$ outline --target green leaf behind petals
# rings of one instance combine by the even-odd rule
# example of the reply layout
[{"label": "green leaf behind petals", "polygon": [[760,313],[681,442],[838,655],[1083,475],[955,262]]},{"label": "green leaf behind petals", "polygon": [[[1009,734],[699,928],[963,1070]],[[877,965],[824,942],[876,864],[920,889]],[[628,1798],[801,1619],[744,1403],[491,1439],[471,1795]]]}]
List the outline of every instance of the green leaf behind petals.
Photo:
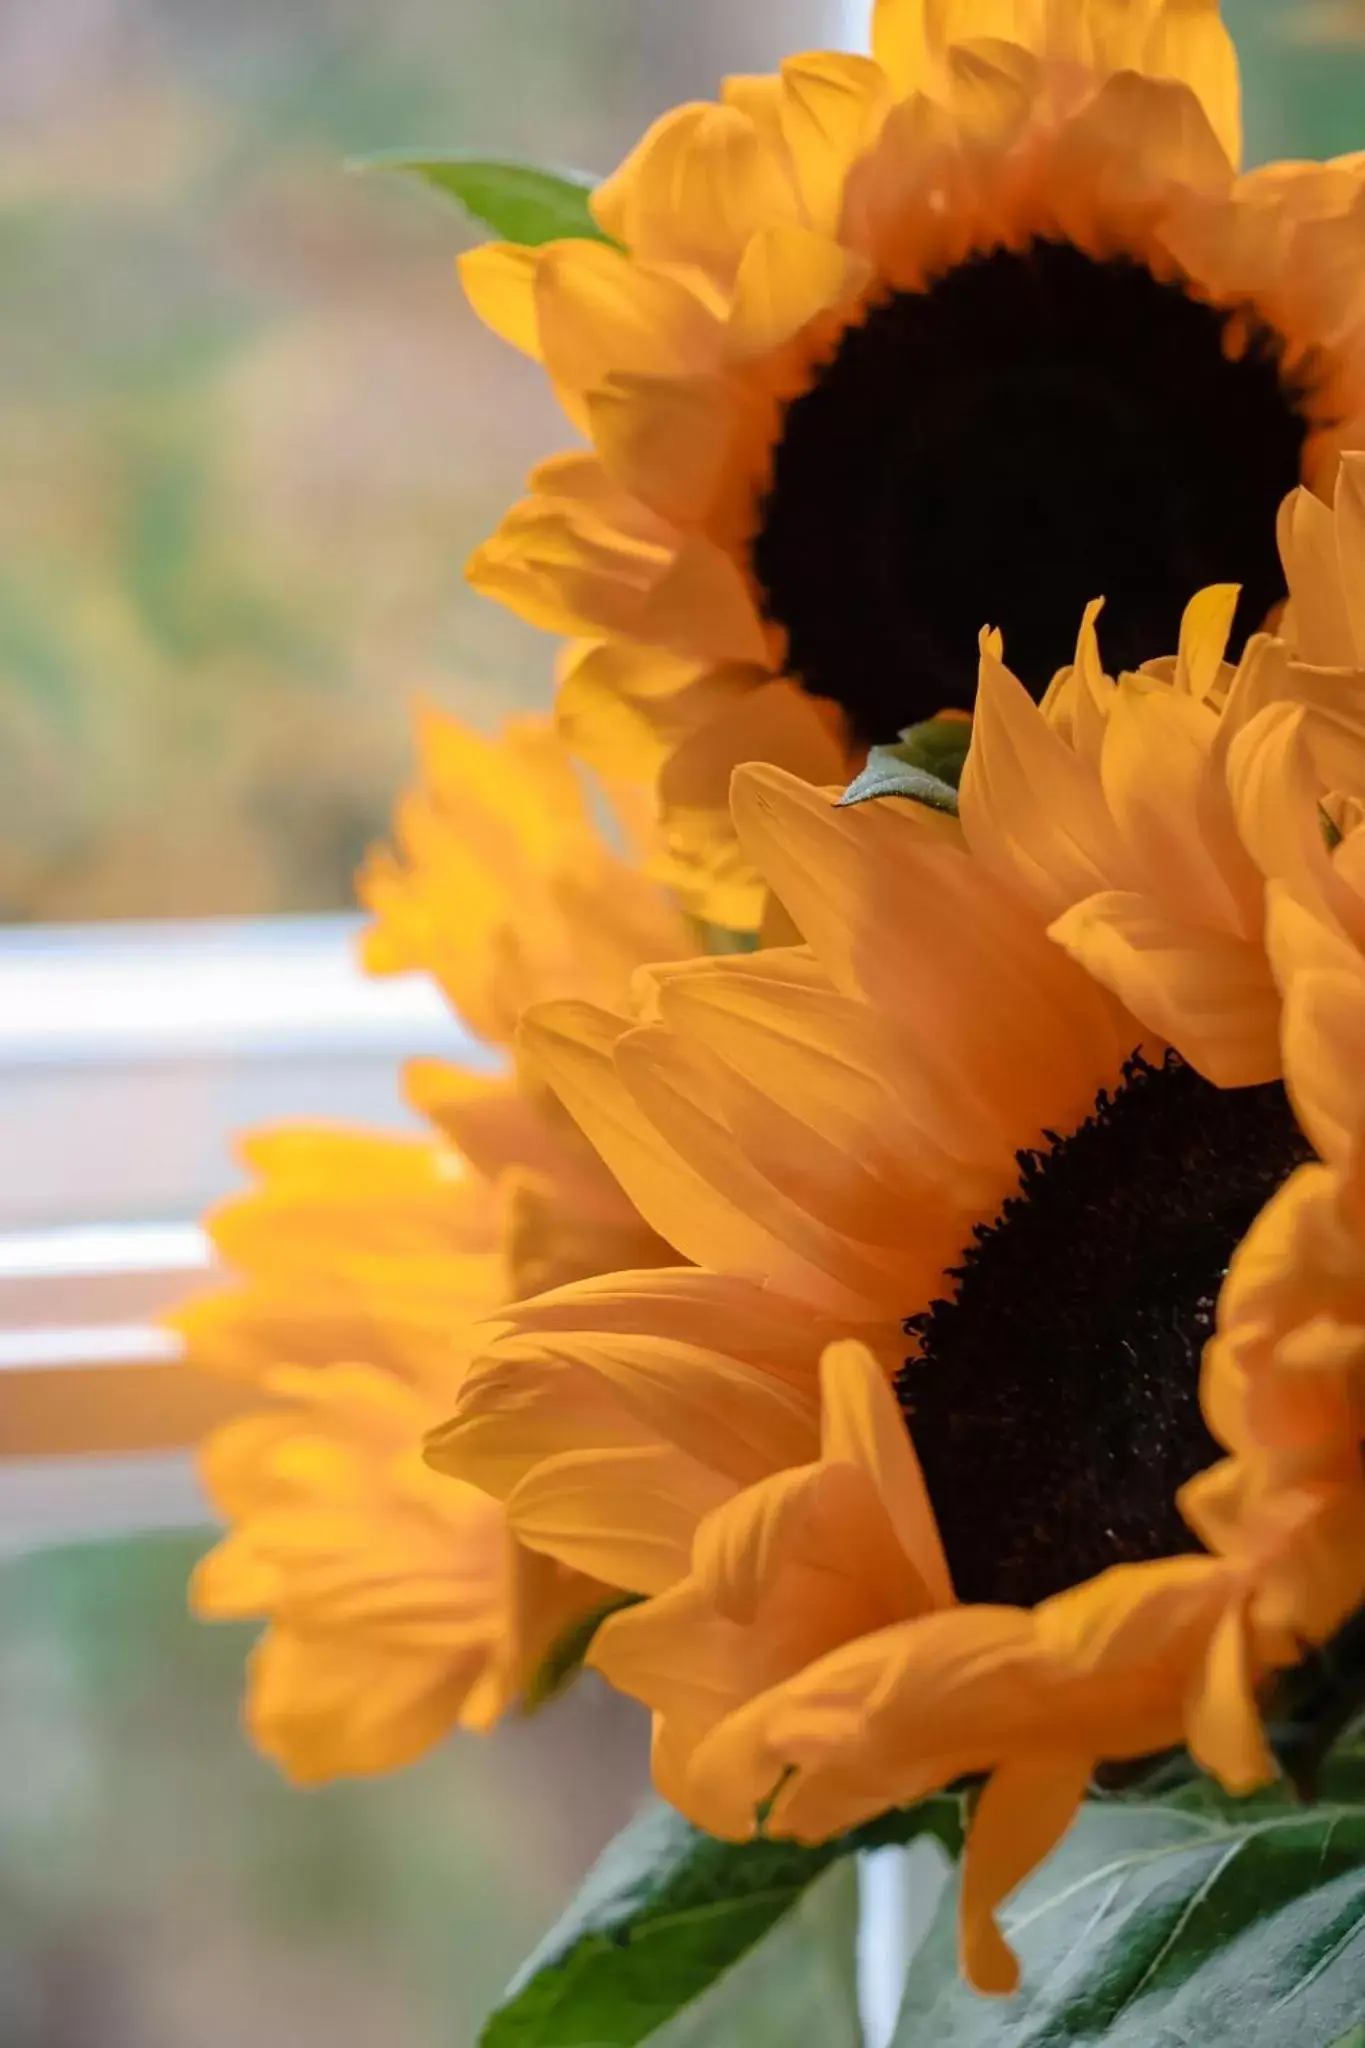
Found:
[{"label": "green leaf behind petals", "polygon": [[793,2048],[793,2044],[818,2044],[818,2048],[863,2048],[857,1978],[859,1883],[855,1860],[848,1858],[826,1870],[738,1961],[649,2038],[649,2048],[757,2048]]},{"label": "green leaf behind petals", "polygon": [[1060,1849],[1009,1904],[1002,1919],[1023,1967],[1023,1988],[1009,2001],[981,2000],[961,1985],[956,1961],[956,1883],[950,1885],[934,1926],[911,1968],[894,2048],[1167,2048],[1332,2048],[1365,2011],[1365,1813],[1358,1770],[1332,1771],[1322,1805],[1303,1809],[1280,1791],[1249,1802],[1231,1802],[1204,1785],[1190,1788],[1165,1805],[1086,1807]]},{"label": "green leaf behind petals", "polygon": [[961,1842],[960,1802],[944,1794],[817,1849],[770,1839],[735,1845],[705,1836],[660,1802],[651,1803],[606,1851],[568,1911],[521,1972],[481,2036],[482,2048],[633,2048],[697,1999],[755,1948],[829,1867],[858,1849],[934,1836],[955,1854]]},{"label": "green leaf behind petals", "polygon": [[899,744],[906,758],[957,790],[970,746],[972,730],[971,720],[963,717],[938,717],[904,729],[899,736]]},{"label": "green leaf behind petals", "polygon": [[578,174],[558,172],[530,164],[489,159],[465,154],[420,153],[397,148],[353,160],[353,169],[387,169],[418,178],[460,205],[469,217],[500,240],[536,247],[557,239],[572,238],[608,241],[588,208],[594,182]]},{"label": "green leaf behind petals", "polygon": [[865,769],[848,787],[839,802],[844,807],[892,795],[922,803],[942,812],[957,814],[957,789],[970,742],[971,723],[964,719],[936,718],[905,729],[895,743],[870,749]]}]

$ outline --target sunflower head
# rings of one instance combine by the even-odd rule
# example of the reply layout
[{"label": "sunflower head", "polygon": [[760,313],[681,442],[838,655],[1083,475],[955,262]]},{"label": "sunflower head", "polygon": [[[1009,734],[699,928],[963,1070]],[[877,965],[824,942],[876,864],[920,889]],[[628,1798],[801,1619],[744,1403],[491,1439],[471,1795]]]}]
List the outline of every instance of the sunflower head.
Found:
[{"label": "sunflower head", "polygon": [[396,807],[395,850],[375,848],[360,872],[358,894],[375,919],[363,941],[364,964],[374,975],[424,971],[440,986],[463,1021],[482,1038],[506,1046],[526,1005],[552,992],[608,998],[623,986],[640,960],[685,952],[687,930],[661,887],[647,876],[638,841],[647,830],[647,805],[628,786],[614,785],[594,817],[593,794],[547,718],[511,719],[500,736],[490,740],[449,715],[426,706],[418,718],[419,776]]},{"label": "sunflower head", "polygon": [[[823,746],[826,781],[910,723],[974,702],[976,634],[988,620],[1035,698],[1068,658],[1077,615],[1102,595],[1104,655],[1115,674],[1174,646],[1185,601],[1202,585],[1234,584],[1233,655],[1285,597],[1273,526],[1281,499],[1302,480],[1326,488],[1365,399],[1364,308],[1341,256],[1358,228],[1361,164],[1279,166],[1241,177],[1237,63],[1214,0],[990,5],[884,0],[874,9],[872,57],[813,52],[662,117],[592,202],[606,241],[479,249],[462,266],[477,311],[540,360],[592,452],[551,461],[470,566],[475,585],[580,644],[563,705],[574,744],[659,778],[665,809],[726,837],[723,781],[701,763],[764,758],[811,775],[803,755]],[[824,706],[823,737],[800,700]]]},{"label": "sunflower head", "polygon": [[767,766],[742,769],[733,792],[740,844],[791,914],[803,945],[654,971],[634,1012],[554,1004],[530,1013],[521,1038],[640,1210],[694,1267],[618,1276],[509,1309],[474,1366],[432,1458],[498,1494],[523,1542],[647,1597],[603,1626],[593,1660],[653,1709],[659,1786],[701,1826],[737,1838],[765,1828],[818,1841],[961,1779],[980,1779],[961,1889],[963,1962],[976,1984],[1004,1991],[1017,1977],[993,1910],[1062,1833],[1097,1769],[1184,1746],[1233,1793],[1275,1777],[1264,1688],[1339,1627],[1365,1597],[1365,1215],[1359,1207],[1365,927],[1355,803],[1365,792],[1361,675],[1301,660],[1314,606],[1289,548],[1298,638],[1229,648],[1238,592],[1218,585],[1186,606],[1175,656],[1113,680],[1101,666],[1092,607],[1071,662],[1040,706],[983,638],[980,700],[956,818],[894,798],[848,806]]},{"label": "sunflower head", "polygon": [[486,1731],[523,1692],[554,1640],[574,1618],[600,1603],[604,1591],[515,1543],[498,1506],[473,1488],[440,1483],[421,1460],[422,1431],[433,1419],[432,1399],[373,1366],[335,1364],[325,1371],[278,1367],[264,1379],[273,1407],[223,1426],[207,1445],[200,1467],[209,1497],[232,1527],[198,1567],[190,1591],[195,1612],[209,1619],[264,1618],[268,1625],[251,1656],[246,1712],[254,1742],[292,1778],[304,1784],[391,1770],[413,1761],[456,1727]]},{"label": "sunflower head", "polygon": [[[256,1742],[292,1776],[309,1780],[404,1765],[454,1727],[485,1728],[528,1694],[557,1640],[604,1600],[607,1588],[517,1541],[500,1506],[472,1486],[440,1481],[422,1460],[422,1438],[458,1398],[474,1326],[511,1297],[623,1266],[649,1268],[675,1256],[632,1206],[543,1080],[512,1057],[502,1073],[472,1072],[428,1059],[408,1069],[407,1097],[427,1129],[413,1135],[300,1124],[251,1134],[241,1148],[253,1185],[212,1212],[207,1228],[231,1281],[183,1307],[172,1319],[192,1361],[248,1385],[265,1406],[213,1433],[201,1451],[204,1482],[230,1528],[196,1573],[194,1603],[204,1616],[260,1617],[267,1625],[251,1659],[246,1716]],[[421,719],[422,779],[399,808],[399,853],[374,856],[362,887],[376,919],[365,946],[375,972],[428,971],[480,1032],[506,1047],[525,1002],[554,995],[623,998],[634,969],[654,953],[684,950],[688,931],[661,888],[628,859],[625,823],[645,808],[626,795],[615,847],[595,832],[584,786],[547,722],[523,721],[492,742],[431,711]]]}]

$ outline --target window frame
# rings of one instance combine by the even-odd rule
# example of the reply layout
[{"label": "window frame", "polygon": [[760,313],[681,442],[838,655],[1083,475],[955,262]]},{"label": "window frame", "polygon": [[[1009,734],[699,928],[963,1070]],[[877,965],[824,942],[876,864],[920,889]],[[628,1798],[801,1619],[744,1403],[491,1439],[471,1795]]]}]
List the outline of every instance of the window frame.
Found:
[{"label": "window frame", "polygon": [[243,1183],[235,1148],[242,1131],[267,1123],[325,1121],[399,1131],[417,1127],[399,1092],[404,1060],[430,1054],[467,1066],[492,1067],[496,1059],[455,1020],[435,987],[421,976],[369,979],[355,958],[360,916],[340,915],[8,929],[0,935],[0,1480],[38,1462],[183,1453],[211,1423],[241,1407],[243,1391],[186,1367],[175,1338],[157,1319],[219,1276],[200,1220],[206,1207]]}]

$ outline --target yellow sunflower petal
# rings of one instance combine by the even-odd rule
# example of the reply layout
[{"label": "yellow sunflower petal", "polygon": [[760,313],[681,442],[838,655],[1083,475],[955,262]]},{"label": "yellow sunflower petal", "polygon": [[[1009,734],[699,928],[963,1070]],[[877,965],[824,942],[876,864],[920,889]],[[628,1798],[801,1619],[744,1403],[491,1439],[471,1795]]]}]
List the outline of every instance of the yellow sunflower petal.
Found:
[{"label": "yellow sunflower petal", "polygon": [[1342,582],[1334,514],[1312,491],[1301,489],[1291,493],[1282,506],[1279,523],[1279,546],[1291,589],[1290,613],[1286,622],[1305,662],[1320,667],[1352,667],[1360,655]]},{"label": "yellow sunflower petal", "polygon": [[1240,838],[1262,874],[1305,894],[1323,898],[1334,895],[1330,860],[1321,823],[1322,786],[1312,760],[1304,710],[1293,704],[1270,705],[1237,733],[1228,750],[1226,780]]},{"label": "yellow sunflower petal", "polygon": [[1365,456],[1355,450],[1344,455],[1338,472],[1334,503],[1337,554],[1356,667],[1365,666],[1365,593],[1361,587],[1361,570],[1365,565]]},{"label": "yellow sunflower petal", "polygon": [[648,595],[670,566],[670,551],[664,539],[638,538],[579,511],[571,502],[529,500],[507,517],[499,531],[471,555],[465,572],[473,588],[501,600],[534,625],[577,637],[605,631],[629,634],[643,623]]},{"label": "yellow sunflower petal", "polygon": [[728,331],[729,346],[737,359],[767,355],[787,343],[821,313],[857,293],[871,278],[871,264],[833,239],[792,221],[763,229],[752,237],[738,268]]},{"label": "yellow sunflower petal", "polygon": [[1250,1086],[1276,1077],[1280,1070],[1279,1003],[1260,945],[1182,925],[1156,911],[1144,896],[1110,891],[1078,903],[1050,926],[1050,934],[1067,953],[1115,994],[1155,1037],[1172,1043],[1195,1068],[1220,1087]]},{"label": "yellow sunflower petal", "polygon": [[1240,73],[1235,47],[1221,15],[1219,0],[1166,0],[1159,6],[1143,50],[1143,67],[1157,76],[1179,79],[1192,90],[1205,112],[1230,165],[1235,168],[1241,163],[1242,137]]},{"label": "yellow sunflower petal", "polygon": [[[857,1233],[860,1195],[875,1209],[876,1197],[866,1188],[846,1191],[853,1213],[845,1209],[844,1190],[835,1189],[832,1213],[822,1201],[815,1207],[810,1186],[787,1193],[781,1172],[782,1126],[776,1105],[767,1121],[750,1129],[751,1138],[764,1133],[748,1151],[740,1149],[724,1116],[706,1105],[724,1085],[723,1069],[696,1047],[681,1053],[672,1041],[663,1059],[660,1037],[648,1028],[632,1031],[618,1046],[615,1067],[649,1126],[702,1187],[713,1189],[721,1205],[762,1228],[767,1243],[748,1275],[804,1297],[826,1312],[868,1316],[894,1296],[898,1283],[893,1253],[865,1243]],[[699,1263],[720,1264],[717,1258],[700,1259],[703,1236],[690,1220],[684,1227],[688,1248]],[[725,1261],[733,1270],[737,1263],[734,1247]]]},{"label": "yellow sunflower petal", "polygon": [[1042,68],[1030,52],[997,38],[975,36],[971,41],[955,44],[946,52],[946,98],[963,137],[982,147],[1007,149],[1023,131],[1039,89]]},{"label": "yellow sunflower petal", "polygon": [[1208,698],[1220,674],[1240,593],[1238,585],[1210,585],[1190,599],[1182,619],[1175,683],[1175,688],[1202,703]]},{"label": "yellow sunflower petal", "polygon": [[247,1721],[255,1743],[299,1784],[317,1784],[338,1776],[388,1771],[413,1761],[450,1730],[470,1680],[467,1671],[450,1675],[420,1656],[390,1658],[378,1669],[345,1638],[275,1629],[253,1654],[249,1669]]},{"label": "yellow sunflower petal", "polygon": [[249,1534],[234,1532],[219,1542],[196,1566],[190,1584],[190,1609],[196,1616],[213,1619],[250,1619],[269,1609],[279,1595],[283,1579],[279,1566],[267,1556]]},{"label": "yellow sunflower petal", "polygon": [[816,786],[842,781],[850,766],[842,741],[818,705],[800,691],[783,681],[767,681],[735,693],[701,728],[681,742],[660,775],[660,798],[668,809],[726,811],[735,763],[753,759],[768,762]]},{"label": "yellow sunflower petal", "polygon": [[688,536],[675,551],[664,572],[653,585],[640,615],[640,625],[665,645],[683,653],[705,655],[717,661],[767,663],[768,641],[747,583],[726,552],[697,536]]},{"label": "yellow sunflower petal", "polygon": [[545,364],[572,418],[581,426],[588,420],[583,396],[613,375],[642,373],[660,377],[680,376],[706,367],[718,357],[721,331],[712,313],[679,281],[631,262],[623,252],[598,242],[557,243],[542,255],[535,273],[535,307]]},{"label": "yellow sunflower petal", "polygon": [[605,1583],[644,1593],[659,1592],[686,1574],[694,1532],[702,1517],[729,1497],[732,1487],[702,1466],[676,1458],[665,1448],[646,1445],[566,1452],[539,1462],[512,1490],[506,1500],[507,1519],[522,1541]]},{"label": "yellow sunflower petal", "polygon": [[[551,1346],[556,1370],[593,1373],[608,1385],[623,1414],[637,1423],[643,1441],[661,1441],[737,1484],[752,1484],[774,1469],[803,1463],[817,1448],[817,1409],[814,1386],[802,1388],[766,1368],[766,1360],[740,1357],[731,1343],[725,1350],[635,1331],[625,1337],[598,1330],[571,1332],[559,1326],[551,1337],[507,1336],[493,1350],[500,1370],[512,1377],[533,1370]],[[583,1442],[594,1434],[584,1422]],[[470,1378],[478,1388],[478,1367]]]},{"label": "yellow sunflower petal", "polygon": [[1258,1675],[1250,1651],[1248,1618],[1244,1603],[1231,1603],[1219,1624],[1187,1723],[1191,1754],[1232,1792],[1247,1793],[1275,1779],[1279,1768],[1270,1750],[1256,1705],[1255,1688]]},{"label": "yellow sunflower petal", "polygon": [[627,1448],[657,1443],[656,1435],[625,1409],[608,1381],[550,1350],[521,1345],[508,1358],[495,1340],[477,1358],[446,1406],[456,1412],[436,1422],[425,1438],[425,1457],[435,1471],[472,1485],[501,1501],[542,1461],[590,1448]]},{"label": "yellow sunflower petal", "polygon": [[603,775],[653,783],[679,744],[750,691],[753,671],[720,668],[625,642],[591,641],[572,644],[561,661],[557,677],[556,723],[568,747]]},{"label": "yellow sunflower petal", "polygon": [[681,529],[704,529],[713,511],[724,479],[731,430],[728,387],[717,377],[644,376],[615,370],[605,382],[587,393],[584,417],[605,466],[614,478],[643,503]]},{"label": "yellow sunflower petal", "polygon": [[865,1345],[846,1342],[829,1347],[822,1361],[825,1423],[823,1453],[826,1459],[847,1462],[868,1475],[889,1518],[904,1556],[914,1565],[932,1605],[948,1607],[954,1599],[936,1521],[905,1420],[891,1392],[884,1373]]},{"label": "yellow sunflower petal", "polygon": [[535,361],[541,359],[541,339],[535,299],[536,274],[545,252],[513,243],[489,243],[462,254],[458,260],[459,275],[466,295],[478,318],[498,336]]},{"label": "yellow sunflower petal", "polygon": [[822,235],[837,230],[845,178],[854,160],[870,140],[890,100],[886,77],[878,64],[865,57],[845,53],[815,52],[788,59],[781,67],[780,125],[795,166],[797,184],[810,226]]},{"label": "yellow sunflower petal", "polygon": [[962,1964],[967,1978],[979,1991],[1001,1995],[1013,1992],[1019,1983],[1019,1966],[993,1917],[999,1905],[1056,1845],[1069,1826],[1085,1792],[1091,1766],[1087,1757],[1026,1757],[1004,1763],[995,1770],[976,1804],[964,1857],[959,1917]]},{"label": "yellow sunflower petal", "polygon": [[983,637],[976,714],[960,791],[961,816],[973,851],[1020,885],[1045,914],[1053,915],[1122,875],[1124,858],[1116,826],[1090,765],[1067,745]]},{"label": "yellow sunflower petal", "polygon": [[752,116],[736,107],[696,103],[677,108],[657,121],[622,167],[594,192],[593,211],[606,232],[645,261],[693,263],[721,279],[732,278],[751,233],[777,220],[798,218],[799,203],[784,164]]},{"label": "yellow sunflower petal", "polygon": [[1190,926],[1206,925],[1212,934],[1258,939],[1264,906],[1261,878],[1240,840],[1216,750],[1220,734],[1218,718],[1209,706],[1178,690],[1140,690],[1119,686],[1112,705],[1101,758],[1102,786],[1130,878],[1140,878],[1148,893]]},{"label": "yellow sunflower petal", "polygon": [[521,1036],[527,1054],[545,1074],[615,1176],[659,1234],[704,1265],[726,1266],[738,1259],[760,1275],[770,1270],[775,1250],[769,1233],[714,1190],[707,1196],[701,1178],[650,1125],[616,1075],[611,1052],[627,1026],[581,1005],[557,1005],[534,1009],[523,1022]]},{"label": "yellow sunflower petal", "polygon": [[1291,982],[1286,996],[1283,1027],[1286,1073],[1296,1111],[1323,1156],[1334,1164],[1347,1164],[1365,1134],[1365,1104],[1360,1078],[1365,1058],[1365,1005],[1359,973],[1306,975]]}]

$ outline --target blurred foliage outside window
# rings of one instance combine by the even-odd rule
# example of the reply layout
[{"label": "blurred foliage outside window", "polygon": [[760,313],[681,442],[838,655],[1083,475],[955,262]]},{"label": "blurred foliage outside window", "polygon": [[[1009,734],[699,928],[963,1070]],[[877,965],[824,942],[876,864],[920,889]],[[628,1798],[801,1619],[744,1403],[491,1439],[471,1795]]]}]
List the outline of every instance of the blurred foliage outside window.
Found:
[{"label": "blurred foliage outside window", "polygon": [[[701,80],[676,76],[684,39],[648,0],[56,0],[0,10],[0,261],[7,309],[0,335],[0,796],[0,920],[305,911],[345,906],[357,857],[381,827],[408,762],[410,702],[425,691],[482,723],[549,697],[550,646],[464,591],[461,562],[559,431],[550,401],[462,305],[452,257],[472,239],[452,209],[391,176],[347,174],[347,157],[392,144],[450,145],[461,140],[589,169],[609,166],[660,107]],[[759,61],[780,49],[779,9],[752,9],[772,26]]]},{"label": "blurred foliage outside window", "polygon": [[204,1537],[158,1536],[12,1557],[0,1572],[0,2038],[8,2048],[465,2048],[508,1977],[646,1788],[644,1726],[625,1701],[585,1689],[537,1722],[512,1722],[487,1742],[457,1742],[400,1777],[303,1791],[288,1785],[247,1746],[237,1719],[247,1628],[206,1628],[185,1613],[184,1584]]}]

